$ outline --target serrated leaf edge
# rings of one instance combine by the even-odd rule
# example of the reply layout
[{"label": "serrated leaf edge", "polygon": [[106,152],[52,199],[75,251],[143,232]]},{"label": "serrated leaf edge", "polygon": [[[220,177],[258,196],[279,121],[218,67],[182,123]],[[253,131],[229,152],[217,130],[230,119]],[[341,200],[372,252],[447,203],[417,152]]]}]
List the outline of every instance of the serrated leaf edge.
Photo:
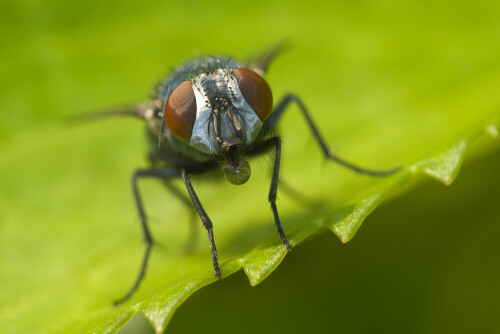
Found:
[{"label": "serrated leaf edge", "polygon": [[[292,231],[287,232],[293,245],[297,245],[320,230],[324,226],[337,235],[341,241],[345,243],[352,239],[366,217],[378,207],[381,203],[400,189],[418,179],[416,176],[423,175],[437,180],[445,185],[450,185],[456,178],[462,164],[465,152],[470,143],[480,137],[486,135],[494,138],[498,138],[498,123],[495,122],[487,125],[477,132],[459,139],[452,145],[440,153],[428,158],[419,161],[405,168],[399,173],[382,181],[377,187],[382,189],[379,193],[362,196],[352,202],[334,215],[306,225],[313,228],[300,227]],[[132,317],[135,313],[140,312],[151,324],[158,334],[163,333],[175,311],[187,298],[200,288],[216,281],[209,275],[198,275],[200,279],[193,284],[191,277],[189,281],[189,287],[174,295],[169,295],[169,302],[151,303],[149,299],[136,304],[109,323],[108,330],[100,331],[100,333],[108,333],[117,328],[117,320],[120,325]],[[238,271],[243,269],[253,287],[264,280],[276,269],[288,253],[283,246],[274,242],[256,248],[243,257],[230,260],[222,265],[226,277]],[[263,269],[262,266],[256,267],[252,260],[257,252],[261,255],[270,254],[265,261],[267,265]],[[154,299],[162,298],[166,291],[171,290],[170,287],[156,294]],[[184,281],[179,282],[181,286]]]}]

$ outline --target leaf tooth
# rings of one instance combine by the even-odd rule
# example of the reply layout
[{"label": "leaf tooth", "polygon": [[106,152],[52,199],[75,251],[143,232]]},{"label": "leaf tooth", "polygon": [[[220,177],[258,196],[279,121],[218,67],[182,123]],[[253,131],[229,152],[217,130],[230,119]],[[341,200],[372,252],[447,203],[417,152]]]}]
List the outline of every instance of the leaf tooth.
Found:
[{"label": "leaf tooth", "polygon": [[427,175],[447,185],[449,185],[455,180],[463,160],[464,152],[469,142],[469,138],[463,138],[456,143],[444,152],[421,162],[416,165],[417,169],[422,171]]},{"label": "leaf tooth", "polygon": [[[267,278],[280,264],[288,252],[288,251],[284,245],[278,241],[259,247],[253,250],[246,256],[243,264],[243,268],[252,286],[255,286]],[[316,220],[299,227],[290,232],[286,232],[290,243],[295,246],[300,243],[323,227],[322,220]]]},{"label": "leaf tooth", "polygon": [[346,243],[352,239],[361,225],[368,215],[376,209],[378,205],[401,189],[411,181],[413,174],[411,169],[407,168],[377,184],[371,189],[351,202],[351,204],[346,206],[341,210],[324,221],[324,225],[337,235],[342,242]]},{"label": "leaf tooth", "polygon": [[163,333],[175,310],[192,294],[199,289],[215,280],[210,274],[205,273],[201,273],[189,279],[183,280],[161,291],[151,298],[144,302],[141,306],[141,312],[154,328],[156,333]]},{"label": "leaf tooth", "polygon": [[243,268],[252,286],[257,285],[270,275],[279,265],[286,255],[287,251],[285,246],[281,244],[268,247],[255,249],[247,256]]}]

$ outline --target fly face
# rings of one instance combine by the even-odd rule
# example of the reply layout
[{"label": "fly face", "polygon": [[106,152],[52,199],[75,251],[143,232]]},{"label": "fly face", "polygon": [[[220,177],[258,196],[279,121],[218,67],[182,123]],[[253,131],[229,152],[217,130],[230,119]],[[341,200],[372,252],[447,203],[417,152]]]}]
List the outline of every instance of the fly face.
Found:
[{"label": "fly face", "polygon": [[270,88],[263,78],[256,73],[246,68],[237,68],[233,69],[217,69],[213,71],[201,74],[190,80],[183,82],[172,91],[165,105],[165,122],[174,135],[181,139],[197,150],[213,156],[219,156],[228,154],[230,147],[237,145],[247,146],[253,143],[262,129],[263,123],[271,113],[272,105],[272,96]]}]

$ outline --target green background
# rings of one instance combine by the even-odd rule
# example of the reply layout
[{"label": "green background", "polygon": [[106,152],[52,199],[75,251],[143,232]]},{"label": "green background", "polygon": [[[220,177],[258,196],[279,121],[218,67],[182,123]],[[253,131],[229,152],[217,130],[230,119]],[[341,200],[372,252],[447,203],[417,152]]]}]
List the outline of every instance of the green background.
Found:
[{"label": "green background", "polygon": [[[211,266],[205,232],[200,229],[198,246],[191,255],[183,252],[192,215],[156,182],[147,180],[140,185],[156,241],[150,268],[140,292],[126,305],[114,310],[109,303],[126,291],[134,279],[144,249],[130,190],[130,175],[135,168],[147,166],[147,147],[140,121],[122,119],[75,126],[63,121],[67,116],[128,105],[146,99],[155,85],[176,65],[203,54],[229,54],[242,60],[286,39],[291,47],[272,64],[267,78],[276,100],[293,90],[305,101],[325,137],[339,155],[373,169],[404,165],[412,182],[421,181],[420,167],[463,139],[476,137],[484,127],[498,121],[500,106],[498,84],[500,77],[500,3],[480,0],[468,5],[450,1],[270,2],[148,2],[1,1],[0,6],[0,260],[0,327],[5,332],[110,332],[139,309],[152,316],[154,306],[198,279],[201,285],[211,283]],[[499,314],[498,282],[497,176],[498,156],[470,164],[469,179],[451,190],[431,183],[375,212],[351,243],[344,245],[326,232],[294,250],[271,278],[252,289],[241,272],[196,294],[173,318],[171,331],[214,327],[214,331],[306,331],[397,332],[498,331],[495,315]],[[343,208],[372,192],[386,194],[383,181],[361,177],[324,161],[296,108],[290,108],[279,127],[284,140],[281,179],[323,206],[312,209],[280,192],[279,207],[284,227],[296,242],[315,231],[319,220],[334,230]],[[234,263],[260,247],[283,259],[267,201],[272,156],[252,160],[252,179],[241,188],[197,177],[193,183],[214,224],[223,273],[227,276],[239,268]],[[476,159],[491,151],[493,141],[485,139],[465,151]],[[388,185],[398,191],[407,179]],[[347,234],[338,235],[348,241],[359,225]],[[261,272],[260,281],[275,268]],[[437,159],[441,166],[447,165],[446,157]],[[294,233],[311,227],[306,234]]]}]

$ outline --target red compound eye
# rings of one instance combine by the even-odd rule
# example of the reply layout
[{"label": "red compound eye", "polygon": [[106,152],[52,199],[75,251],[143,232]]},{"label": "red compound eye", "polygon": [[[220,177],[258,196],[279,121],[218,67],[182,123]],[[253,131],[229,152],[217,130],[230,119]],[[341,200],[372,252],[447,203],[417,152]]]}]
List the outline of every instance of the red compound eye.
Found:
[{"label": "red compound eye", "polygon": [[187,142],[191,136],[197,113],[196,100],[190,81],[184,81],[173,90],[168,99],[165,106],[165,122],[168,127],[175,136]]},{"label": "red compound eye", "polygon": [[272,110],[273,99],[270,88],[266,81],[259,75],[253,71],[245,68],[235,68],[233,70],[238,82],[241,93],[247,102],[262,121],[268,118]]}]

